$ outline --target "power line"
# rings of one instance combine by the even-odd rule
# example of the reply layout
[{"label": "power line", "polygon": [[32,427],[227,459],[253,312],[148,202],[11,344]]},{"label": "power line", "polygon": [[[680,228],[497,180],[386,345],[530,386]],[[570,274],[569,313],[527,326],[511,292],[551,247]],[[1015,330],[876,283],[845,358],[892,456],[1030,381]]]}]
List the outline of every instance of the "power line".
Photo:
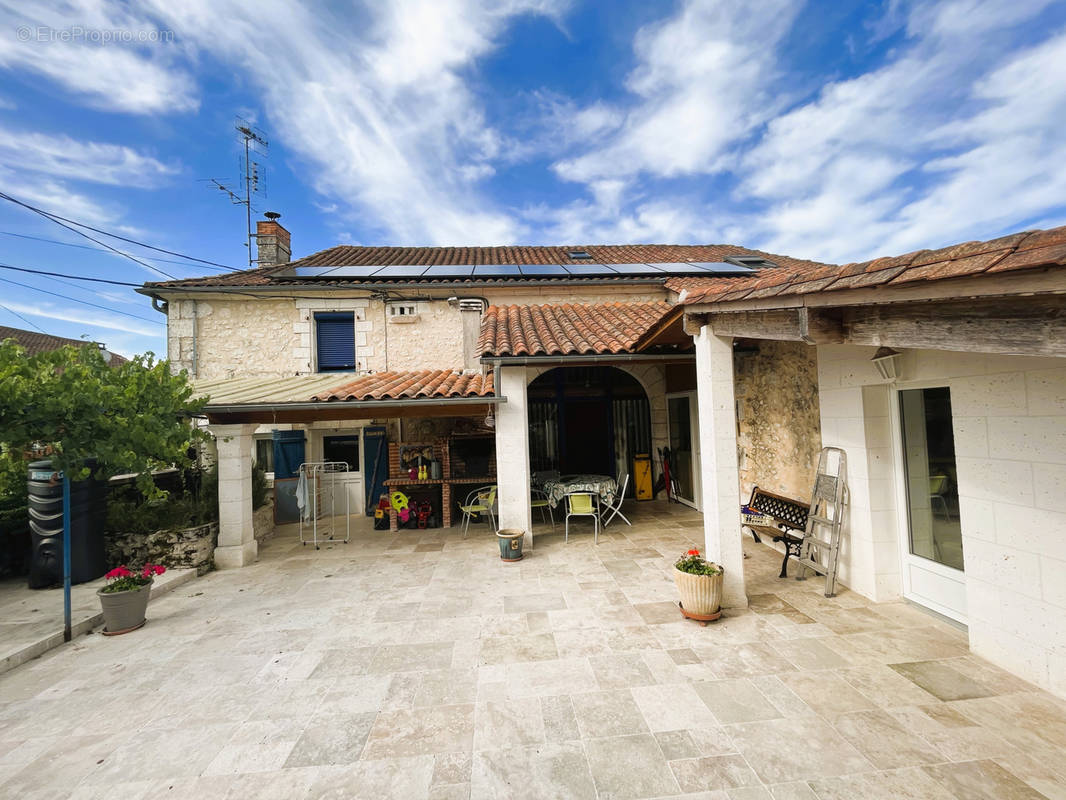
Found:
[{"label": "power line", "polygon": [[0,191],[0,199],[4,199],[34,212],[53,222],[58,225],[98,244],[113,252],[131,260],[140,265],[171,279],[176,279],[176,277],[132,255],[111,246],[75,228],[51,214],[14,198]]},{"label": "power line", "polygon": [[[8,231],[4,231],[0,230],[0,235],[8,236],[58,245],[98,252],[109,252],[101,248],[89,246],[42,237]],[[144,256],[147,260],[181,265],[191,269],[197,269],[207,271],[216,271],[213,269],[199,266],[179,260],[156,257]]]},{"label": "power line", "polygon": [[[44,216],[54,221],[60,221],[101,234],[105,236],[159,252],[227,270],[234,271],[233,267],[215,262],[190,256],[186,254],[162,248],[129,238],[64,217],[41,209],[19,200],[0,191],[0,197]],[[109,245],[92,239],[103,246],[113,250]],[[74,231],[80,235],[86,236],[79,231]]]},{"label": "power line", "polygon": [[35,328],[43,334],[48,335],[46,331],[35,323],[29,320],[25,317],[2,304],[0,304],[0,308],[2,308],[32,327]]},{"label": "power line", "polygon": [[63,273],[32,269],[0,263],[0,269],[6,269],[46,276],[58,278],[67,278],[76,280],[101,283],[121,286],[138,288],[143,284],[128,282],[118,281],[106,279],[74,275]]},{"label": "power line", "polygon": [[0,281],[43,293],[103,310],[156,324],[164,324],[161,320],[148,318],[115,309],[53,292],[5,278],[0,278]]}]

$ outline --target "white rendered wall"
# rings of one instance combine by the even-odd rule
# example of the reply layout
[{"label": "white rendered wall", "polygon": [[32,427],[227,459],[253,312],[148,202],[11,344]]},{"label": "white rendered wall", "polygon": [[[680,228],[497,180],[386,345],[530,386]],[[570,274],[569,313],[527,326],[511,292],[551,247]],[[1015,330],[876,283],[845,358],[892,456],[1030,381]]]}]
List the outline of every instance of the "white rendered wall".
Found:
[{"label": "white rendered wall", "polygon": [[527,400],[527,369],[521,366],[505,366],[500,369],[500,384],[496,392],[507,401],[496,405],[496,432],[497,494],[500,528],[522,530],[525,534],[524,543],[527,548],[533,547],[530,496],[529,431]]},{"label": "white rendered wall", "polygon": [[[941,384],[950,387],[962,527],[971,650],[1024,678],[1066,697],[1066,360],[914,350],[904,355],[900,386]],[[873,348],[826,346],[818,348],[823,442],[848,449],[853,505],[846,584],[866,595],[882,601],[900,591],[899,572],[901,527],[897,524],[891,487],[895,477],[895,446],[887,420],[891,395],[869,363]],[[895,558],[895,585],[890,563]]]}]

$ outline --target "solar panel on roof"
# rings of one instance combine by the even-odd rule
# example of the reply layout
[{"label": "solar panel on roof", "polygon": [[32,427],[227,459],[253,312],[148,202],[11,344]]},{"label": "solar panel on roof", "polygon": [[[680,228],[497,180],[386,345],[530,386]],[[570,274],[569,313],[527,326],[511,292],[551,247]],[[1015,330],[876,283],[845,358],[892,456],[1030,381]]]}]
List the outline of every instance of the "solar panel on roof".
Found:
[{"label": "solar panel on roof", "polygon": [[280,278],[309,277],[319,277],[327,273],[334,271],[337,267],[298,266],[274,274],[273,277]]},{"label": "solar panel on roof", "polygon": [[704,274],[709,271],[702,266],[691,262],[675,262],[671,263],[660,263],[655,265],[664,272],[671,275],[688,274]]},{"label": "solar panel on roof", "polygon": [[518,265],[476,265],[473,274],[476,277],[498,277],[519,276],[521,273]]},{"label": "solar panel on roof", "polygon": [[693,262],[696,264],[715,274],[742,274],[754,271],[751,267],[738,265],[725,262]]},{"label": "solar panel on roof", "polygon": [[469,277],[472,273],[474,268],[473,265],[456,265],[438,265],[430,266],[425,272],[423,277]]},{"label": "solar panel on roof", "polygon": [[329,278],[367,278],[381,268],[378,266],[375,265],[371,266],[347,266],[335,268],[328,275]]},{"label": "solar panel on roof", "polygon": [[617,264],[611,263],[610,267],[619,274],[640,275],[662,275],[662,271],[655,265],[644,263],[635,263]]},{"label": "solar panel on roof", "polygon": [[372,276],[376,278],[392,278],[419,277],[426,271],[427,266],[423,265],[390,265],[378,269]]},{"label": "solar panel on roof", "polygon": [[584,277],[597,275],[608,276],[617,274],[617,272],[608,265],[594,263],[596,264],[570,264],[564,265],[571,275]]},{"label": "solar panel on roof", "polygon": [[564,266],[556,264],[536,264],[532,265],[522,264],[520,268],[522,276],[565,276],[569,274]]}]

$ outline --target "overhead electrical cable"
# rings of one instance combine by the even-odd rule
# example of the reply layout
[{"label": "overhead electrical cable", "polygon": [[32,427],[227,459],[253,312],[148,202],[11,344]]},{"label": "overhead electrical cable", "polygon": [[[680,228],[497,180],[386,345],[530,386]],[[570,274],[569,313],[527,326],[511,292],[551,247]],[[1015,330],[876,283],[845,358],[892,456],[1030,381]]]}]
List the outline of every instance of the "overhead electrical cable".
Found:
[{"label": "overhead electrical cable", "polygon": [[5,278],[0,278],[0,281],[8,283],[63,299],[115,313],[156,324],[164,324],[162,320],[144,317],[115,309],[87,301],[78,299],[30,285],[22,283]]}]

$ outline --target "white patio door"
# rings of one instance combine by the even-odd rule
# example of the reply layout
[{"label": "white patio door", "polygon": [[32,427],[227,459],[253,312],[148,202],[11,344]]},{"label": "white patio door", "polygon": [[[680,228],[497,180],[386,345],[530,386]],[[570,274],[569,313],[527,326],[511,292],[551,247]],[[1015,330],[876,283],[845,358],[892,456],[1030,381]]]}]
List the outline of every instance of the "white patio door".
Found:
[{"label": "white patio door", "polygon": [[896,419],[899,443],[899,498],[904,597],[963,623],[967,620],[966,592],[950,390],[945,385],[897,389]]},{"label": "white patio door", "polygon": [[698,416],[698,410],[695,392],[684,392],[667,395],[669,445],[672,454],[671,465],[672,472],[671,476],[676,486],[676,499],[698,510],[701,504]]}]

